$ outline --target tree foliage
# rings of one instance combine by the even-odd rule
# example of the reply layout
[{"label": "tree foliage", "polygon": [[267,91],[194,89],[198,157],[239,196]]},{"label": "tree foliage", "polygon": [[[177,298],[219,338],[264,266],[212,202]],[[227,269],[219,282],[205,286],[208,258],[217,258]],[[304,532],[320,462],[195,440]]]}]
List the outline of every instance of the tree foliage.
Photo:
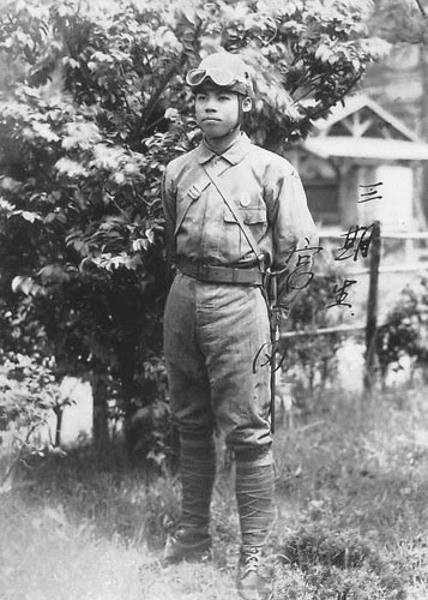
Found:
[{"label": "tree foliage", "polygon": [[428,281],[426,277],[422,277],[416,281],[406,286],[401,292],[395,304],[386,317],[386,323],[380,328],[376,340],[377,350],[381,380],[383,385],[390,369],[398,370],[402,368],[400,362],[405,356],[413,360],[413,368],[426,365],[428,354],[428,334],[427,319],[428,297]]},{"label": "tree foliage", "polygon": [[[54,372],[54,357],[42,357],[36,353],[31,357],[12,352],[4,353],[0,352],[0,447],[2,451],[2,467],[0,471],[0,493],[9,487],[21,460],[32,453],[41,453],[47,444],[47,440],[40,440],[40,427],[47,425],[53,411],[59,420],[65,407],[72,403],[70,397],[63,392],[56,379]],[[55,439],[49,444],[58,446],[60,430],[57,428]]]},{"label": "tree foliage", "polygon": [[160,352],[162,306],[169,282],[165,263],[160,183],[165,164],[176,155],[193,147],[199,136],[193,120],[191,95],[184,85],[185,70],[198,64],[201,57],[222,47],[230,51],[242,51],[254,71],[256,92],[255,109],[246,126],[257,143],[278,149],[283,142],[307,135],[311,120],[323,116],[355,86],[368,63],[384,53],[386,44],[367,36],[365,23],[372,3],[343,0],[212,2],[171,0],[158,7],[148,0],[97,2],[20,0],[6,4],[0,17],[0,60],[4,68],[0,106],[0,159],[4,168],[0,183],[0,253],[3,257],[0,275],[0,333],[16,351],[23,344],[55,355],[57,368],[69,373],[100,370],[121,382],[124,412],[130,424],[132,415],[164,393],[164,371],[156,369],[156,376],[146,377]]}]

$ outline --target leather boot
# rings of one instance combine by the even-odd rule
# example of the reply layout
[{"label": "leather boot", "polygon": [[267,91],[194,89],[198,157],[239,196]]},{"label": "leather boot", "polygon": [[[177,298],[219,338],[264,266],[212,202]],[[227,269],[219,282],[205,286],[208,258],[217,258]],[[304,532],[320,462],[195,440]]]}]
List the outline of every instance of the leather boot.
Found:
[{"label": "leather boot", "polygon": [[256,461],[242,461],[237,456],[236,469],[236,494],[241,527],[242,543],[240,557],[238,565],[238,574],[237,583],[239,595],[242,600],[259,600],[266,595],[263,583],[259,576],[259,569],[261,556],[274,515],[273,504],[273,493],[274,477],[272,464],[260,464]]},{"label": "leather boot", "polygon": [[211,538],[208,531],[203,531],[199,529],[187,529],[181,528],[173,535],[168,538],[164,551],[162,562],[164,566],[178,563],[184,561],[203,561],[208,560],[211,556]]},{"label": "leather boot", "polygon": [[261,547],[248,547],[245,546],[241,547],[240,556],[238,564],[237,586],[239,597],[243,600],[261,600],[262,598],[260,592],[261,582],[258,573],[262,551]]}]

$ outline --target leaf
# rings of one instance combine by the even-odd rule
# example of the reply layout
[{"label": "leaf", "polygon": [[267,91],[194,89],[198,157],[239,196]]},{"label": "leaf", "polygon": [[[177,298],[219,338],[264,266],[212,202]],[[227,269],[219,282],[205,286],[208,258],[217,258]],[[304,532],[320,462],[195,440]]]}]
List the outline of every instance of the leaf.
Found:
[{"label": "leaf", "polygon": [[145,230],[145,234],[147,238],[151,244],[155,244],[155,235],[153,229],[150,228]]},{"label": "leaf", "polygon": [[59,137],[51,128],[47,123],[41,123],[36,121],[32,123],[32,128],[35,133],[40,137],[48,142],[55,142],[59,141]]},{"label": "leaf", "polygon": [[41,221],[42,219],[38,214],[33,212],[27,211],[14,211],[13,215],[14,214],[21,215],[23,219],[31,223],[33,223],[38,220]]},{"label": "leaf", "polygon": [[149,243],[147,239],[140,238],[132,241],[132,249],[136,252],[142,251],[146,251],[149,247]]},{"label": "leaf", "polygon": [[79,163],[64,156],[55,163],[55,168],[62,174],[67,176],[71,178],[76,177],[87,176],[87,170]]},{"label": "leaf", "polygon": [[75,148],[79,148],[83,150],[87,150],[91,148],[97,143],[101,142],[102,138],[98,126],[94,123],[89,121],[87,122],[73,122],[66,125],[64,129],[65,135],[62,140],[61,144],[64,149],[69,150]]},{"label": "leaf", "polygon": [[89,249],[88,245],[83,241],[81,240],[74,240],[69,243],[71,244],[78,253],[82,255],[86,255],[88,253]]},{"label": "leaf", "polygon": [[14,193],[18,192],[21,188],[22,187],[22,183],[8,176],[4,176],[0,178],[0,186],[2,190]]},{"label": "leaf", "polygon": [[66,282],[70,280],[70,275],[64,270],[62,266],[53,264],[54,265],[48,265],[40,269],[37,274],[41,279],[43,284],[45,285],[52,282],[58,283],[59,282]]},{"label": "leaf", "polygon": [[30,295],[35,294],[41,292],[42,288],[38,285],[36,283],[31,277],[19,276],[15,276],[12,281],[11,286],[12,289],[15,293],[20,292],[24,293],[26,295]]},{"label": "leaf", "polygon": [[80,64],[79,61],[76,60],[69,56],[64,56],[66,57],[63,57],[62,61],[64,65],[68,65],[70,68],[75,69],[80,68]]},{"label": "leaf", "polygon": [[15,206],[6,200],[1,197],[0,198],[0,212],[4,213],[8,216],[15,214]]},{"label": "leaf", "polygon": [[46,215],[43,220],[45,224],[48,224],[53,222],[56,220],[56,216],[57,216],[55,213],[51,212]]},{"label": "leaf", "polygon": [[178,120],[180,117],[180,115],[177,109],[170,107],[165,111],[164,117],[165,115],[165,118],[174,122]]}]

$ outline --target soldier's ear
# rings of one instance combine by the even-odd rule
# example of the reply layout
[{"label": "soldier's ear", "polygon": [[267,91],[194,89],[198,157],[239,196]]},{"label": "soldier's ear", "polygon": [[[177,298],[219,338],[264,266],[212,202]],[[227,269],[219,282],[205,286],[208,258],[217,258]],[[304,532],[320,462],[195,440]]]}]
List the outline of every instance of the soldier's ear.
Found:
[{"label": "soldier's ear", "polygon": [[253,106],[252,100],[250,97],[246,96],[242,101],[242,112],[249,112],[252,108],[252,104]]}]

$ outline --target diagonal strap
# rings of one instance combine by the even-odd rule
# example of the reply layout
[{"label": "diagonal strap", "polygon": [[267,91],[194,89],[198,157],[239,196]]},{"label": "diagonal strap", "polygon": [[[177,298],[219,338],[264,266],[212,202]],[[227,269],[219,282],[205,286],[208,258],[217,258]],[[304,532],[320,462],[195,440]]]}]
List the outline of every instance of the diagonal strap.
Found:
[{"label": "diagonal strap", "polygon": [[206,169],[202,164],[202,167],[219,194],[237,222],[247,241],[255,254],[259,267],[262,272],[264,271],[263,263],[264,255],[261,251],[250,229],[245,225],[233,200],[226,197],[220,188],[218,183]]},{"label": "diagonal strap", "polygon": [[[205,169],[204,168],[196,182],[193,181],[192,184],[186,193],[184,201],[180,209],[181,209],[177,219],[174,231],[174,236],[176,236],[192,204],[199,198],[201,194],[212,182]],[[232,167],[229,163],[220,171],[220,175]]]}]

